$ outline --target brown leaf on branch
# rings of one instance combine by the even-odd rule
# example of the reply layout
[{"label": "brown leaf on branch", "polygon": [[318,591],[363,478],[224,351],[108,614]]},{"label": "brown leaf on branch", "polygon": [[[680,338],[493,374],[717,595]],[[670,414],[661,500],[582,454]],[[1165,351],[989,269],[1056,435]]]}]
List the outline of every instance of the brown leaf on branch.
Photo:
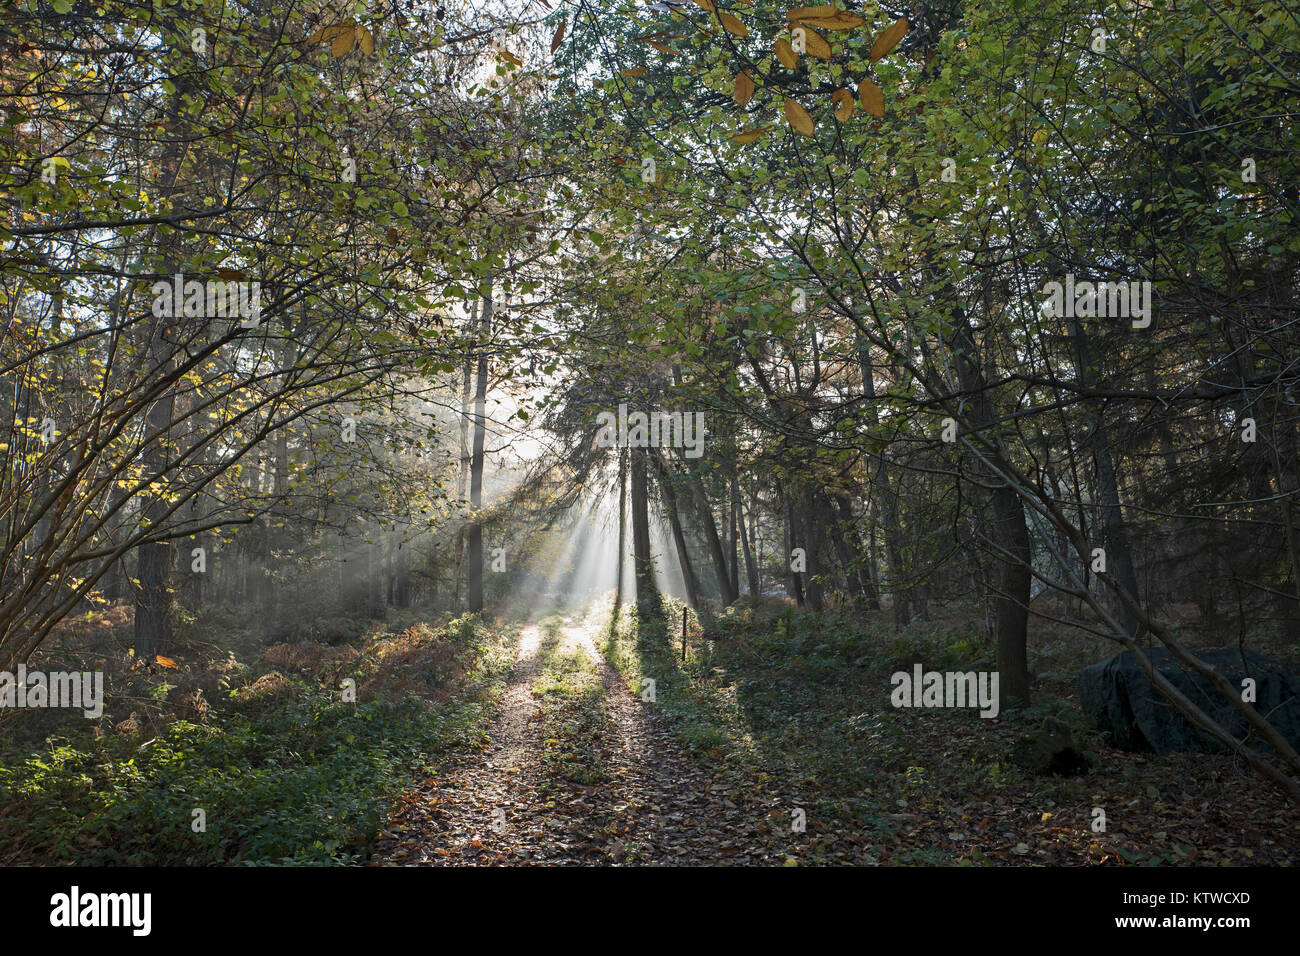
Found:
[{"label": "brown leaf on branch", "polygon": [[866,19],[856,14],[843,12],[833,17],[810,21],[815,26],[829,30],[845,31],[860,28],[867,23]]},{"label": "brown leaf on branch", "polygon": [[872,115],[882,119],[884,113],[883,91],[869,79],[863,79],[859,86],[859,96],[866,111]]},{"label": "brown leaf on branch", "polygon": [[830,45],[820,34],[808,27],[799,26],[794,29],[802,29],[805,35],[805,49],[808,54],[823,59],[829,60],[832,56],[832,51]]},{"label": "brown leaf on branch", "polygon": [[909,24],[906,18],[900,18],[880,35],[873,44],[869,54],[869,61],[874,63],[889,53],[901,40],[908,31]]},{"label": "brown leaf on branch", "polygon": [[744,71],[735,76],[733,98],[737,105],[743,108],[749,103],[755,91],[754,81]]},{"label": "brown leaf on branch", "polygon": [[339,58],[349,53],[355,44],[356,38],[356,32],[355,27],[349,27],[339,32],[334,38],[331,45],[331,54],[333,58]]},{"label": "brown leaf on branch", "polygon": [[792,128],[806,136],[813,137],[815,126],[813,119],[804,107],[792,98],[787,97],[784,101],[784,109],[787,120]]},{"label": "brown leaf on branch", "polygon": [[794,8],[787,11],[787,18],[793,20],[805,20],[811,18],[819,18],[831,16],[838,12],[838,9],[832,5],[821,5],[817,6]]},{"label": "brown leaf on branch", "polygon": [[[830,8],[832,12],[824,14],[811,14],[793,15],[801,11],[788,11],[787,15],[789,19],[821,29],[834,30],[850,30],[863,26],[867,21],[860,15]],[[802,8],[809,10],[822,8]]]},{"label": "brown leaf on branch", "polygon": [[789,42],[783,38],[776,40],[774,51],[779,62],[788,69],[795,69],[798,62],[798,57]]},{"label": "brown leaf on branch", "polygon": [[841,123],[847,122],[852,116],[854,109],[854,99],[851,93],[846,89],[835,90],[832,96],[832,101],[836,107],[834,114],[835,118]]},{"label": "brown leaf on branch", "polygon": [[748,30],[745,24],[732,14],[718,10],[717,15],[726,31],[738,37],[743,38],[748,37]]},{"label": "brown leaf on branch", "polygon": [[563,42],[567,25],[567,21],[561,21],[556,30],[551,41],[550,50],[551,54],[555,53]]},{"label": "brown leaf on branch", "polygon": [[351,20],[344,23],[330,25],[322,28],[306,38],[304,42],[308,44],[313,44],[332,41],[341,34],[353,28],[354,24]]}]

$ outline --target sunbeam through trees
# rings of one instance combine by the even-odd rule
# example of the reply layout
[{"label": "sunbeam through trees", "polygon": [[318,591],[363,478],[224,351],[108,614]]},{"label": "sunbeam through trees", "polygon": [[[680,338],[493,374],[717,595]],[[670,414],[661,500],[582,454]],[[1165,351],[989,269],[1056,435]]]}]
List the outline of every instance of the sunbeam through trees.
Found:
[{"label": "sunbeam through trees", "polygon": [[[1203,880],[1203,906],[1175,886],[1121,881],[1137,867],[1288,866],[1300,861],[1300,9],[1290,0],[856,2],[793,8],[763,0],[289,0],[14,0],[0,23],[0,863],[10,866],[422,865],[1069,867],[1098,873],[1090,920],[1101,926],[1243,927],[1242,884]],[[148,894],[115,912],[86,881],[56,883],[50,926],[145,926]]]}]

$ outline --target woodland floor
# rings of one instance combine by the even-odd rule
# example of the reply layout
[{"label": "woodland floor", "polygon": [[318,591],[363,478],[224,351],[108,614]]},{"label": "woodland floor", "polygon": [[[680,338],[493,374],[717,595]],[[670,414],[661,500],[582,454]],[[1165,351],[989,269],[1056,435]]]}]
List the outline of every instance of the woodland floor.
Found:
[{"label": "woodland floor", "polygon": [[[1113,748],[1074,700],[1074,673],[1114,652],[1042,617],[1032,622],[1033,704],[986,720],[970,709],[907,710],[890,706],[890,674],[919,662],[936,669],[993,670],[993,651],[970,607],[954,606],[899,630],[886,612],[863,614],[848,606],[807,614],[779,600],[694,613],[673,602],[643,620],[633,608],[552,615],[524,623],[411,612],[348,625],[349,641],[268,644],[256,627],[212,608],[207,623],[223,644],[193,639],[162,666],[139,666],[129,655],[129,608],[70,622],[42,667],[105,670],[108,693],[100,720],[51,710],[24,710],[0,731],[0,863],[110,865],[332,864],[337,865],[557,865],[1244,866],[1300,864],[1300,811],[1227,754],[1131,754]],[[1049,719],[1068,725],[1091,768],[1073,777],[1041,777],[1014,760],[1017,744]],[[1290,670],[1300,670],[1300,651],[1286,634],[1251,641]],[[340,701],[342,677],[356,677],[358,703]],[[207,810],[207,831],[191,830],[193,807]],[[1193,647],[1214,642],[1189,631]]]},{"label": "woodland floor", "polygon": [[694,759],[620,679],[595,646],[593,626],[569,621],[547,627],[527,626],[521,633],[515,672],[501,699],[501,708],[484,750],[429,778],[406,795],[376,846],[374,863],[416,865],[641,863],[645,864],[769,864],[785,860],[788,840],[774,821],[784,816],[778,796],[748,786],[733,773],[711,772]]},{"label": "woodland floor", "polygon": [[[782,620],[712,621],[717,639],[692,638],[686,662],[662,635],[647,642],[634,619],[620,628],[554,616],[522,628],[514,669],[480,751],[463,752],[400,796],[369,857],[371,865],[582,865],[1226,865],[1293,864],[1300,859],[1300,813],[1229,758],[1195,753],[1160,757],[1115,751],[1094,734],[1080,738],[1094,761],[1092,773],[1068,779],[1034,777],[1007,763],[1016,736],[1036,726],[1042,712],[1007,713],[990,723],[971,713],[924,715],[872,707],[866,688],[885,686],[897,647],[876,646],[880,659],[864,664],[862,635],[848,628],[839,648],[833,627],[806,633]],[[1045,677],[1042,706],[1083,728],[1063,679],[1056,687]],[[656,675],[657,699],[647,704],[639,693],[645,675]],[[1103,833],[1090,826],[1098,805],[1109,820]],[[902,657],[921,660],[912,647]]]}]

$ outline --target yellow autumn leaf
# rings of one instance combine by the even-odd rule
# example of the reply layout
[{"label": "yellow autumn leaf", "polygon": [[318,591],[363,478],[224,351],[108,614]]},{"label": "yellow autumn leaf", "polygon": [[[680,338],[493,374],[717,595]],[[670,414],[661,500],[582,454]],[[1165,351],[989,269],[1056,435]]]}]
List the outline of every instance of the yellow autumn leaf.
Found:
[{"label": "yellow autumn leaf", "polygon": [[347,54],[354,46],[356,39],[356,32],[354,27],[347,27],[339,32],[334,38],[331,47],[331,55],[335,58],[339,58]]},{"label": "yellow autumn leaf", "polygon": [[178,665],[173,659],[160,655],[156,655],[155,659],[157,664],[165,668],[172,669],[177,669]]},{"label": "yellow autumn leaf", "polygon": [[743,38],[748,37],[748,30],[745,24],[732,14],[718,10],[717,14],[724,28],[730,33],[738,37]]},{"label": "yellow autumn leaf", "polygon": [[783,38],[776,40],[774,48],[774,52],[779,62],[788,69],[792,69],[796,68],[798,61],[798,57],[789,42]]},{"label": "yellow autumn leaf", "polygon": [[909,29],[909,24],[906,18],[899,18],[896,22],[884,31],[873,44],[869,54],[869,60],[873,63],[886,55],[898,44]]},{"label": "yellow autumn leaf", "polygon": [[859,86],[859,96],[866,111],[872,115],[881,118],[884,114],[884,108],[883,91],[869,79],[863,79]]},{"label": "yellow autumn leaf", "polygon": [[806,136],[813,137],[815,125],[812,117],[798,102],[787,96],[784,101],[784,112],[791,127]]},{"label": "yellow autumn leaf", "polygon": [[636,77],[643,75],[647,72],[647,68],[642,67],[640,68],[630,68],[621,71],[620,75],[627,78]]},{"label": "yellow autumn leaf", "polygon": [[741,145],[747,145],[754,142],[764,136],[768,129],[761,127],[755,129],[741,132],[732,136],[731,140]]},{"label": "yellow autumn leaf", "polygon": [[373,54],[375,47],[375,43],[374,36],[368,28],[360,27],[359,45],[363,53],[368,56]]},{"label": "yellow autumn leaf", "polygon": [[675,54],[676,51],[670,47],[656,40],[648,40],[649,45],[653,48],[661,52],[669,54]]},{"label": "yellow autumn leaf", "polygon": [[711,12],[715,11],[715,6],[711,0],[693,0],[696,4],[705,10]]},{"label": "yellow autumn leaf", "polygon": [[553,36],[550,47],[550,53],[553,54],[558,50],[563,40],[566,29],[567,21],[561,21]]},{"label": "yellow autumn leaf", "polygon": [[735,76],[733,98],[737,105],[743,108],[749,103],[755,91],[754,81],[744,71]]},{"label": "yellow autumn leaf", "polygon": [[832,96],[832,101],[836,107],[834,114],[835,118],[841,123],[845,123],[851,118],[854,108],[854,100],[852,94],[846,89],[835,90]]}]

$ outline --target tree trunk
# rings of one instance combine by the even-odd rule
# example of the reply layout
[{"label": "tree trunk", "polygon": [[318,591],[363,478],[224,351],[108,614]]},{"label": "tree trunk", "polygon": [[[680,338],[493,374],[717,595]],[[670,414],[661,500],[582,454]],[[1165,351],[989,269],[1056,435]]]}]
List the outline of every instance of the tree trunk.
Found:
[{"label": "tree trunk", "polygon": [[811,485],[805,484],[801,498],[802,512],[800,525],[803,543],[807,556],[807,573],[804,583],[804,588],[807,601],[812,610],[819,613],[825,609],[825,586],[820,544],[826,538],[818,520],[818,511]]},{"label": "tree trunk", "polygon": [[1000,679],[1000,697],[1004,700],[1015,697],[1028,705],[1030,696],[1027,644],[1028,607],[1032,584],[1031,561],[1031,541],[1023,505],[1016,491],[1008,485],[994,490],[995,538],[1011,557],[1002,561],[1000,592],[997,598],[997,660]]},{"label": "tree trunk", "polygon": [[788,492],[783,492],[785,508],[785,552],[783,559],[787,572],[791,596],[795,599],[798,606],[804,606],[805,598],[802,573],[793,570],[793,553],[800,545],[800,531],[792,497]]},{"label": "tree trunk", "polygon": [[698,517],[705,534],[721,600],[725,606],[736,602],[737,596],[731,589],[731,578],[712,510],[702,486],[696,476],[688,471],[684,477],[696,507]]},{"label": "tree trunk", "polygon": [[676,493],[672,483],[672,477],[663,459],[657,451],[651,454],[651,462],[655,467],[664,504],[668,517],[685,589],[687,603],[692,609],[699,606],[697,585],[681,523]]},{"label": "tree trunk", "polygon": [[490,297],[484,298],[481,308],[480,336],[476,378],[473,446],[470,473],[470,501],[473,514],[467,537],[468,582],[469,586],[469,611],[476,613],[482,612],[484,604],[483,585],[484,564],[481,514],[486,422],[486,402],[488,367],[488,337],[491,319],[491,302]]},{"label": "tree trunk", "polygon": [[[752,545],[751,536],[747,527],[746,514],[742,511],[739,524],[746,571],[747,585],[751,599],[759,598],[761,586],[756,559]],[[752,520],[755,513],[751,503],[748,517]]]},{"label": "tree trunk", "polygon": [[731,499],[729,543],[730,570],[729,581],[731,593],[739,598],[739,556],[738,552],[739,526],[739,511],[740,505],[738,480],[736,470],[736,464],[734,458],[731,464],[730,487],[730,495]]},{"label": "tree trunk", "polygon": [[631,479],[630,486],[633,538],[633,567],[638,614],[643,617],[648,614],[657,616],[660,608],[660,599],[655,587],[649,531],[647,475],[646,470],[645,449],[630,449],[631,465]]},{"label": "tree trunk", "polygon": [[623,597],[623,581],[625,564],[626,544],[626,506],[627,484],[627,459],[628,453],[626,449],[621,449],[619,455],[619,499],[617,572],[614,608],[616,613],[621,604]]},{"label": "tree trunk", "polygon": [[[1102,522],[1106,533],[1106,565],[1120,585],[1129,592],[1135,602],[1140,602],[1140,593],[1130,546],[1121,507],[1116,468],[1113,463],[1108,435],[1100,409],[1095,420],[1092,444],[1097,473]],[[1080,383],[1085,387],[1090,387],[1094,381],[1089,341],[1082,324],[1077,318],[1070,322],[1071,336],[1075,341]],[[1117,616],[1129,635],[1137,638],[1140,630],[1136,618],[1121,602],[1117,608]]]}]

